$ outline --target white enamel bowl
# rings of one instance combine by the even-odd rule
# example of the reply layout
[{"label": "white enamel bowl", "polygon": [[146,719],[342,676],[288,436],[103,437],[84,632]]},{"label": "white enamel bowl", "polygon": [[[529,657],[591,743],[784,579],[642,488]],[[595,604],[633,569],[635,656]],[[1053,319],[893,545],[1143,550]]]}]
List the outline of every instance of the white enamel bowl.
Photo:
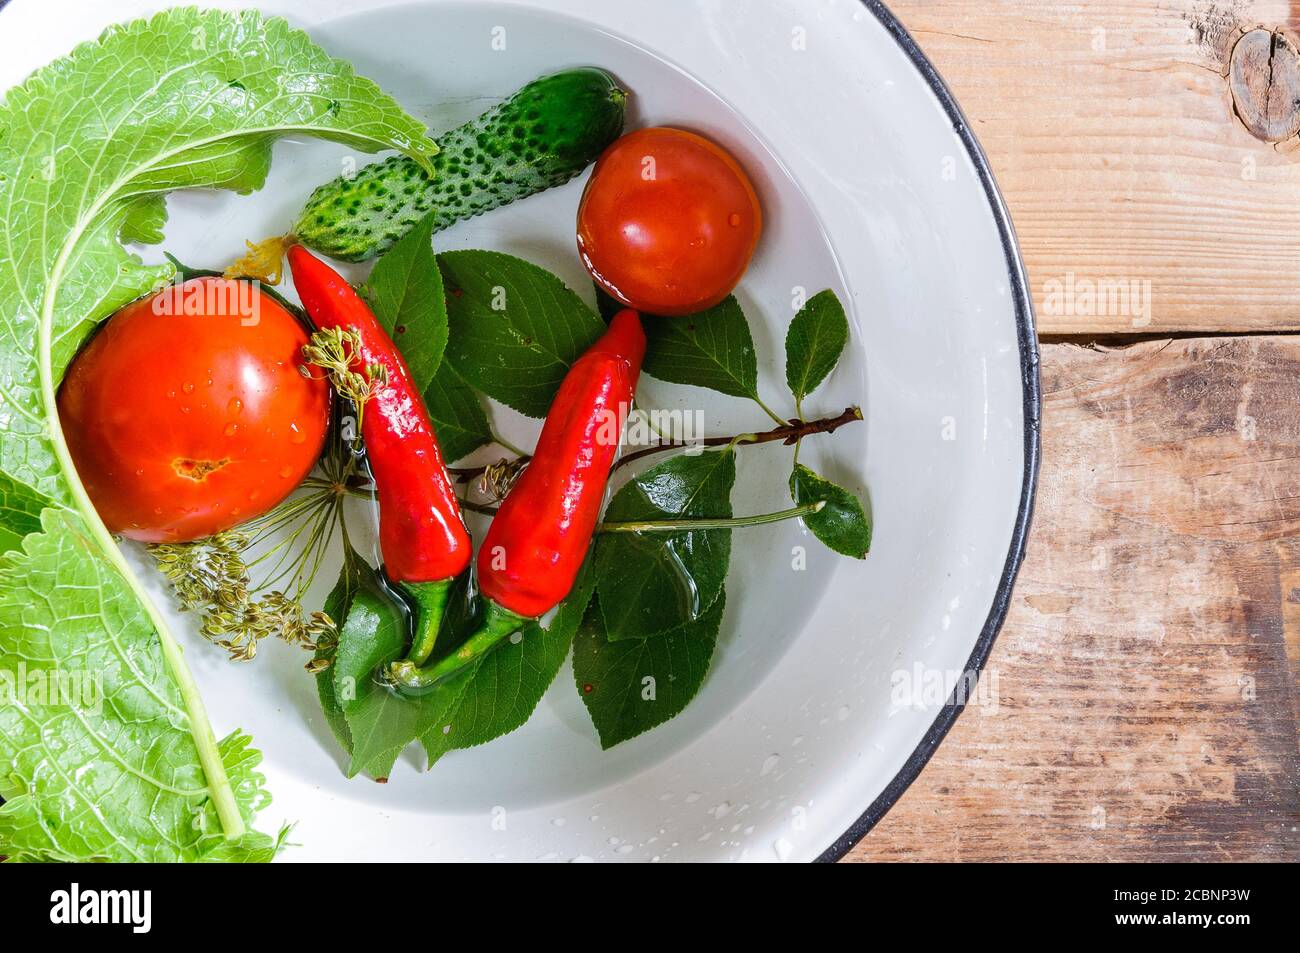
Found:
[{"label": "white enamel bowl", "polygon": [[[861,403],[866,422],[805,443],[804,461],[869,496],[875,522],[873,552],[863,563],[834,557],[792,522],[737,534],[726,617],[712,672],[694,703],[672,723],[603,753],[566,668],[527,726],[504,740],[446,757],[429,775],[404,758],[387,785],[345,780],[298,653],[269,645],[254,666],[230,666],[177,617],[218,732],[243,726],[262,750],[274,803],[261,825],[271,831],[282,818],[298,824],[287,859],[806,860],[839,856],[887,810],[921,769],[961,708],[902,693],[917,677],[950,679],[982,665],[1004,614],[1027,531],[1037,463],[1038,382],[1031,309],[1011,227],[982,154],[939,78],[886,9],[856,0],[727,3],[717,0],[655,5],[629,0],[526,0],[514,3],[423,2],[397,8],[368,0],[253,3],[303,26],[332,53],[349,59],[438,131],[462,122],[537,74],[580,63],[608,67],[634,92],[631,122],[699,128],[732,147],[754,174],[766,215],[765,239],[739,294],[755,330],[764,395],[785,407],[781,345],[795,297],[831,286],[849,306],[854,336],[841,366],[804,409],[821,413]],[[166,249],[199,265],[228,261],[251,238],[281,229],[314,185],[339,173],[346,149],[316,142],[281,143],[268,187],[252,197],[199,193],[172,196]],[[443,233],[439,248],[488,247],[519,254],[553,269],[584,294],[590,294],[573,247],[572,222],[582,180]],[[15,0],[0,12],[0,89],[114,21],[155,11],[158,3]],[[784,507],[791,451],[771,445],[742,451],[737,513]],[[720,435],[765,425],[761,413],[742,402],[649,381],[641,392],[649,404],[704,411],[706,425]],[[536,425],[502,414],[499,425],[526,441]]]}]

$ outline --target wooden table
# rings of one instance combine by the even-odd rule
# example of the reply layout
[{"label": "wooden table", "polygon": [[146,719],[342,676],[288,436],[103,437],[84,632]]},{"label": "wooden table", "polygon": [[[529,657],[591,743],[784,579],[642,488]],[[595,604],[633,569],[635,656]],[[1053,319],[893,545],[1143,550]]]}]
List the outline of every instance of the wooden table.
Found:
[{"label": "wooden table", "polygon": [[911,788],[848,860],[1300,860],[1300,333],[1300,250],[1300,40],[1300,4],[1271,0],[1089,0],[1084,4],[1028,0],[895,0],[893,8],[945,76],[987,152],[1016,224],[1038,308],[1044,392],[1043,464],[1032,538],[1008,618],[988,664],[999,680],[997,712],[967,711]]}]

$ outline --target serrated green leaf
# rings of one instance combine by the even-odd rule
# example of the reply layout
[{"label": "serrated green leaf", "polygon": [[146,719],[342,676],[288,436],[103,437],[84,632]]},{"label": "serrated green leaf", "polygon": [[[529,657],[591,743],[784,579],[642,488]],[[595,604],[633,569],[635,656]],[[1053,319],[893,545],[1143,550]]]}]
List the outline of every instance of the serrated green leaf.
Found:
[{"label": "serrated green leaf", "polygon": [[376,262],[364,288],[365,295],[378,319],[400,349],[417,388],[423,391],[432,382],[442,360],[448,338],[448,319],[443,282],[432,248],[434,213],[430,213]]},{"label": "serrated green leaf", "polygon": [[[605,627],[611,641],[645,638],[667,632],[705,614],[719,594],[727,573],[731,544],[730,530],[696,530],[677,533],[604,533],[598,537],[594,555],[598,594]],[[640,474],[617,492],[603,517],[608,522],[731,517],[730,495],[736,475],[735,453],[730,448],[676,456]]]},{"label": "serrated green leaf", "polygon": [[497,648],[478,664],[469,678],[457,705],[421,739],[431,765],[448,751],[480,745],[517,729],[527,721],[563,665],[594,589],[594,574],[588,561],[572,590],[546,627],[535,621],[523,629],[518,640],[511,640]]},{"label": "serrated green leaf", "polygon": [[[43,514],[41,532],[27,536],[20,551],[0,556],[0,627],[4,649],[0,656],[0,797],[0,854],[43,856],[48,859],[169,862],[199,860],[225,843],[193,737],[195,727],[159,649],[147,616],[114,570],[99,557],[97,545],[77,515],[50,509]],[[241,814],[248,822],[269,800],[256,769],[261,757],[239,733],[217,745]]]},{"label": "serrated green leaf", "polygon": [[684,317],[645,316],[643,323],[647,338],[647,350],[643,365],[644,372],[663,381],[704,387],[732,396],[758,399],[756,350],[744,313],[734,295],[711,309]]},{"label": "serrated green leaf", "polygon": [[789,325],[786,338],[786,379],[792,394],[798,402],[817,388],[838,362],[848,340],[848,324],[842,304],[832,290],[827,289],[810,298]]},{"label": "serrated green leaf", "polygon": [[697,694],[709,668],[725,608],[725,592],[721,592],[713,604],[699,619],[657,637],[639,640],[609,641],[602,625],[603,614],[596,602],[587,613],[574,645],[574,673],[576,686],[597,730],[604,750],[640,734],[677,716]]},{"label": "serrated green leaf", "polygon": [[441,448],[448,463],[453,463],[494,440],[489,421],[478,396],[471,387],[459,378],[448,363],[443,363],[424,391],[424,399]]},{"label": "serrated green leaf", "polygon": [[0,472],[0,553],[19,548],[24,535],[40,530],[40,513],[51,504],[49,500],[41,497],[29,488],[14,481],[4,473]]},{"label": "serrated green leaf", "polygon": [[119,233],[119,241],[145,244],[157,244],[163,241],[165,224],[167,217],[165,198],[162,194],[148,194],[129,200],[126,204],[127,209]]},{"label": "serrated green leaf", "polygon": [[606,330],[601,319],[553,274],[524,260],[494,251],[457,251],[438,254],[448,292],[448,308],[451,331],[446,357],[461,378],[488,396],[530,417],[544,417],[570,365]]},{"label": "serrated green leaf", "polygon": [[[179,758],[161,717],[140,719],[137,730],[152,732],[149,749],[173,758],[184,801],[197,783],[223,809],[228,833],[237,834],[249,802],[237,799],[241,780],[227,773],[182,654],[77,482],[58,424],[55,395],[66,365],[98,321],[171,276],[172,266],[145,266],[121,246],[120,239],[152,241],[162,227],[161,195],[171,189],[213,187],[248,192],[264,183],[274,139],[285,134],[319,135],[368,150],[396,148],[425,156],[433,147],[420,124],[344,62],[330,58],[299,31],[252,11],[234,13],[178,8],[112,28],[4,94],[0,107],[0,205],[9,210],[0,242],[0,397],[5,409],[5,432],[0,444],[0,474],[67,513],[23,542],[27,554],[75,549],[80,575],[32,597],[17,574],[7,574],[0,598],[16,612],[20,595],[50,612],[61,628],[79,632],[84,656],[129,645],[150,681],[146,695],[165,691],[154,684],[164,670],[183,705],[171,713],[170,726],[190,734],[192,760]],[[10,839],[46,836],[59,851],[187,859],[209,850],[221,833],[206,828],[191,835],[176,832],[166,805],[144,825],[132,812],[142,809],[126,784],[87,805],[45,773],[19,781],[20,795],[6,804],[0,854]],[[116,613],[115,629],[81,628],[75,607],[88,591],[103,598],[97,609]],[[25,752],[48,744],[31,722],[11,723],[5,743]],[[23,632],[0,627],[0,666],[20,660]],[[130,710],[137,698],[112,696],[112,706]],[[43,819],[65,815],[66,826],[52,832]],[[122,770],[148,773],[152,765],[127,762]]]},{"label": "serrated green leaf", "polygon": [[860,501],[849,491],[823,478],[804,465],[797,463],[790,479],[791,496],[797,504],[803,505],[824,501],[825,505],[821,511],[803,517],[805,523],[817,538],[835,552],[855,558],[865,558],[870,548],[871,540],[871,523]]},{"label": "serrated green leaf", "polygon": [[201,859],[205,863],[270,863],[288,846],[288,837],[292,830],[292,825],[284,825],[274,838],[257,832],[251,832],[236,842],[225,842]]}]

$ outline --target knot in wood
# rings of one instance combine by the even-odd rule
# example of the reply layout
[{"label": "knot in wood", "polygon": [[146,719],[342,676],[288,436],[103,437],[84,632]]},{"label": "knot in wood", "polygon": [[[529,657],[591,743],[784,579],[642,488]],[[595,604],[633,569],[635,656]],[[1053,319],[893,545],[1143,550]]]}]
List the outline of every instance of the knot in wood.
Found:
[{"label": "knot in wood", "polygon": [[1260,28],[1243,33],[1232,49],[1229,67],[1228,80],[1237,116],[1250,133],[1265,142],[1282,142],[1300,132],[1300,52],[1295,35],[1281,28],[1271,30]]}]

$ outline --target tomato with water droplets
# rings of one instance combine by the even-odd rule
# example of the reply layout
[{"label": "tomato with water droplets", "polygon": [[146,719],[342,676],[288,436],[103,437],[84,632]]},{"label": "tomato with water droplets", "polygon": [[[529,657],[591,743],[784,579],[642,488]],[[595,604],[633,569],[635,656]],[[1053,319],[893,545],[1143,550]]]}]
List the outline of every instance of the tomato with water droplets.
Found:
[{"label": "tomato with water droplets", "polygon": [[761,211],[754,188],[741,165],[722,147],[696,134],[673,128],[658,127],[639,130],[620,138],[598,159],[580,203],[576,237],[580,255],[598,285],[626,306],[651,314],[678,316],[701,311],[722,301],[736,286],[750,262],[762,228]]},{"label": "tomato with water droplets", "polygon": [[94,506],[110,531],[145,542],[179,542],[209,536],[256,517],[273,508],[300,484],[320,457],[329,418],[329,387],[323,379],[304,379],[298,368],[308,333],[294,316],[251,284],[201,276],[129,305],[111,317],[72,362],[58,395],[60,420],[72,458]]}]

